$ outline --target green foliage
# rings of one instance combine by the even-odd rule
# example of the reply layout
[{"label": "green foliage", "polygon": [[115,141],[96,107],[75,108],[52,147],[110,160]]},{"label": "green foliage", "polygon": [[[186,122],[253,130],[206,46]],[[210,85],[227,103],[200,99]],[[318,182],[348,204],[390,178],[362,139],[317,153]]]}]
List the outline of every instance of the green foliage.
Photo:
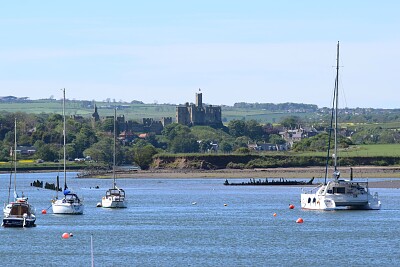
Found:
[{"label": "green foliage", "polygon": [[[292,150],[297,152],[302,151],[327,151],[329,138],[329,134],[324,132],[317,135],[309,138],[303,139],[299,142],[294,143]],[[339,135],[338,140],[338,146],[341,148],[346,148],[353,143],[349,139]],[[331,138],[331,147],[329,148],[333,148],[334,144],[334,140],[332,135]]]},{"label": "green foliage", "polygon": [[237,149],[236,148],[235,153],[242,154],[250,154],[250,150],[246,147],[241,147]]},{"label": "green foliage", "polygon": [[142,145],[139,144],[135,145],[133,150],[134,154],[134,162],[144,170],[148,169],[153,161],[153,156],[158,153],[157,152],[156,148],[150,144]]},{"label": "green foliage", "polygon": [[294,129],[299,127],[302,123],[302,121],[300,117],[296,116],[289,116],[284,118],[283,118],[280,123],[283,127],[290,129]]}]

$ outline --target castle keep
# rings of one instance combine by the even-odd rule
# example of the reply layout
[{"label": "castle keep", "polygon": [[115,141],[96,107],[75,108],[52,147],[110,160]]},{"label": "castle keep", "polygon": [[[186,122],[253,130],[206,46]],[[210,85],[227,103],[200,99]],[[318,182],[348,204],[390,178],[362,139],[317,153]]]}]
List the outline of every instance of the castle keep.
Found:
[{"label": "castle keep", "polygon": [[187,103],[185,105],[176,107],[176,121],[177,123],[189,126],[202,125],[217,127],[222,127],[221,111],[221,107],[215,107],[211,105],[203,106],[202,99],[202,93],[196,93],[196,100],[195,104],[191,104]]}]

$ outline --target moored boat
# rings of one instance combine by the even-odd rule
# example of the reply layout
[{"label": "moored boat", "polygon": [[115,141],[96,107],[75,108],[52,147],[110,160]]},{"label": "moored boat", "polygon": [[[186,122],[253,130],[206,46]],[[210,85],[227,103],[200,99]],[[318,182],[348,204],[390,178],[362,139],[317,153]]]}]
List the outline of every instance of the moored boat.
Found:
[{"label": "moored boat", "polygon": [[[310,190],[303,190],[301,197],[301,205],[302,209],[319,210],[358,209],[367,210],[378,210],[382,207],[377,193],[373,194],[371,193],[368,185],[368,181],[354,181],[351,174],[350,179],[344,179],[340,178],[340,172],[338,168],[338,147],[337,143],[338,135],[338,94],[339,72],[339,41],[337,47],[336,72],[336,76],[331,121],[331,125],[329,133],[328,149],[325,174],[325,179],[324,183]],[[330,152],[330,144],[332,129],[334,134],[334,153],[332,156],[334,172],[333,173],[333,179],[327,183],[328,164]]]},{"label": "moored boat", "polygon": [[[63,163],[64,171],[63,169],[64,177],[64,188],[63,192],[64,196],[60,199],[58,199],[58,189],[57,194],[56,198],[52,200],[52,209],[54,214],[65,214],[78,215],[83,214],[84,208],[83,201],[79,198],[77,194],[71,192],[67,185],[66,164],[66,131],[65,110],[65,88],[63,91],[63,147],[64,159],[63,157],[64,165]],[[58,184],[57,187],[58,188]]]},{"label": "moored boat", "polygon": [[16,186],[17,160],[16,156],[17,138],[16,134],[17,128],[17,122],[15,119],[14,147],[13,153],[14,165],[14,201],[10,202],[11,175],[10,178],[9,192],[8,203],[4,205],[3,211],[4,217],[2,222],[2,226],[7,227],[30,227],[35,226],[36,219],[34,207],[28,202],[28,198],[22,193],[22,195],[20,198],[17,193]]},{"label": "moored boat", "polygon": [[116,186],[116,175],[115,171],[116,165],[116,130],[117,132],[116,125],[116,110],[114,110],[114,132],[113,153],[113,184],[112,188],[111,188],[106,191],[106,195],[102,197],[101,206],[101,207],[106,208],[126,208],[127,206],[125,196],[125,190],[121,189]]}]

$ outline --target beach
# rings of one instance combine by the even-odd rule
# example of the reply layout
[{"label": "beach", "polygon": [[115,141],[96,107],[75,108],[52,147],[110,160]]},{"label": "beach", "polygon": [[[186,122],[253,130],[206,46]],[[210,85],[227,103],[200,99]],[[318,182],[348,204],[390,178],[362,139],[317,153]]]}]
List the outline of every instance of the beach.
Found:
[{"label": "beach", "polygon": [[[308,179],[313,177],[318,178],[323,178],[325,175],[325,167],[308,167],[306,168],[270,168],[248,169],[225,169],[217,170],[171,169],[156,169],[144,170],[117,172],[117,178],[134,178],[140,179],[144,178],[191,179],[199,178],[244,179],[248,179],[252,178],[256,179],[275,178],[283,178],[287,179],[304,178]],[[400,188],[400,167],[386,167],[365,166],[361,167],[353,167],[353,179],[381,178],[383,181],[370,182],[371,187],[379,187],[384,188],[388,187],[393,188]],[[341,177],[347,179],[350,177],[350,168],[341,168]],[[111,178],[111,172],[105,175],[95,176],[95,178]],[[333,170],[329,168],[327,177],[330,178]]]}]

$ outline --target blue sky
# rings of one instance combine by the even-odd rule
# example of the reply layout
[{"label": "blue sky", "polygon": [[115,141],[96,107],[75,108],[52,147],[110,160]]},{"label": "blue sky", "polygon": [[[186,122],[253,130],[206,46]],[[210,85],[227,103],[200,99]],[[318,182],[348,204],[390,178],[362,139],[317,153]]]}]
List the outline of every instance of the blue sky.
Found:
[{"label": "blue sky", "polygon": [[287,1],[224,1],[183,1],[174,0],[164,1],[3,1],[0,10],[0,96],[12,95],[34,99],[54,97],[58,99],[62,97],[60,88],[66,88],[67,99],[132,101],[140,100],[146,103],[163,103],[180,104],[194,101],[194,95],[201,87],[204,102],[215,105],[231,105],[236,102],[282,103],[289,102],[316,104],[321,107],[330,106],[335,74],[336,44],[341,41],[340,59],[342,68],[340,73],[341,107],[400,108],[397,97],[400,54],[400,15],[400,1],[342,1]]}]

